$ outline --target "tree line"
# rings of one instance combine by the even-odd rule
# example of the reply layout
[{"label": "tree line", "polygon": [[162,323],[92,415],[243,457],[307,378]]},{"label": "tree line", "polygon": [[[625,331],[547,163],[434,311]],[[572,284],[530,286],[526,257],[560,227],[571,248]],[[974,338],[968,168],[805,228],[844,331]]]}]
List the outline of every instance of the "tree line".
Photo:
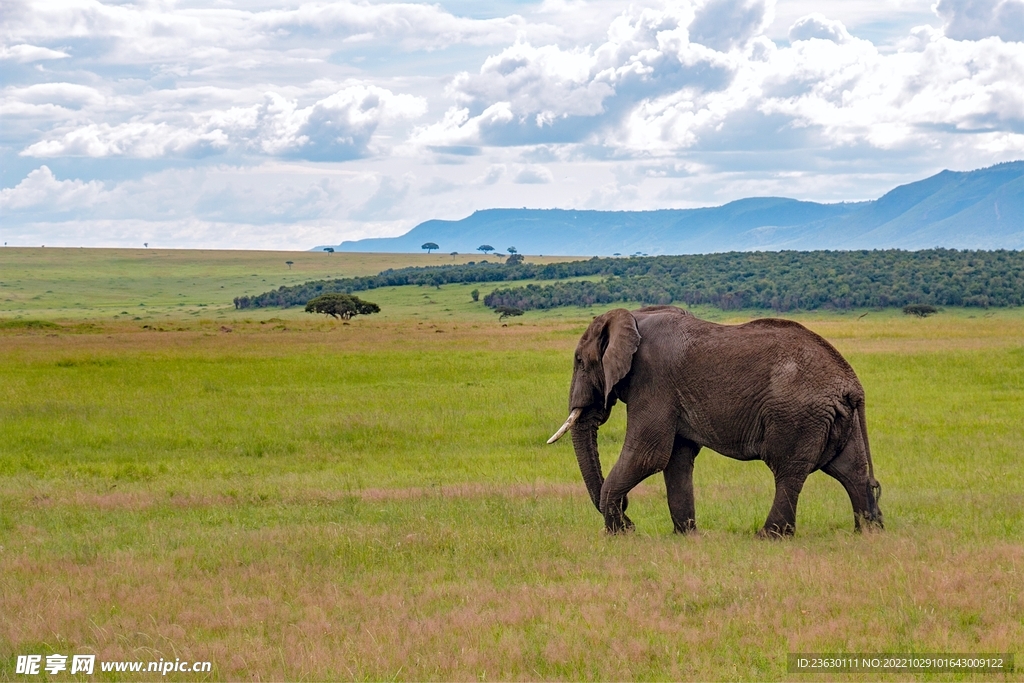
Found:
[{"label": "tree line", "polygon": [[605,262],[611,259],[592,259],[588,261],[558,263],[545,265],[524,263],[521,255],[513,254],[519,258],[509,258],[509,263],[472,262],[462,265],[450,265],[389,269],[373,276],[368,276],[311,281],[299,285],[287,286],[257,295],[235,297],[234,302],[236,308],[284,307],[304,305],[310,300],[322,294],[334,292],[348,293],[386,287],[414,285],[438,287],[445,284],[499,282],[532,279],[554,280],[574,277],[604,274]]},{"label": "tree line", "polygon": [[503,306],[525,310],[621,302],[707,304],[723,309],[754,308],[783,312],[798,309],[882,307],[901,307],[916,303],[940,306],[1024,306],[1024,252],[933,249],[912,252],[899,250],[743,252],[697,255],[609,258],[549,264],[475,264],[386,270],[376,276],[317,281],[235,300],[236,308],[299,305],[325,292],[350,292],[386,286],[489,282],[501,283],[528,279],[557,280],[586,277],[591,279],[499,288],[484,297],[484,304],[492,308]]}]

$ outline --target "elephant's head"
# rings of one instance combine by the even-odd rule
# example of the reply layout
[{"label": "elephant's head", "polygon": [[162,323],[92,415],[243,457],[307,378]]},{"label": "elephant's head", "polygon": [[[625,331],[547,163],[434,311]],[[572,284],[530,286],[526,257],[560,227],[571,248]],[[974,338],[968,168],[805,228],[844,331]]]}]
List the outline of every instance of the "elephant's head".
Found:
[{"label": "elephant's head", "polygon": [[[571,429],[574,448],[582,474],[592,500],[599,511],[603,478],[597,445],[597,428],[607,420],[616,398],[615,387],[630,373],[633,357],[641,340],[635,319],[627,309],[615,309],[595,318],[581,338],[574,355],[574,367],[570,389],[569,416],[565,423],[547,442],[551,444]],[[612,531],[620,524],[630,524],[625,516],[622,522],[609,518],[606,512],[606,523]],[[626,504],[623,500],[622,511]]]}]

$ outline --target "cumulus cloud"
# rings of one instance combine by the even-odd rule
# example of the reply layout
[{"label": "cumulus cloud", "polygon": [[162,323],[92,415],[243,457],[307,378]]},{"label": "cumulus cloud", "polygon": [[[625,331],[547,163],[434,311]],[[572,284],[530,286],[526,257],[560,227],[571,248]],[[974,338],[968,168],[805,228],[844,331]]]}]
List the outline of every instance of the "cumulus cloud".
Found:
[{"label": "cumulus cloud", "polygon": [[853,39],[842,22],[830,20],[820,13],[813,13],[797,20],[789,30],[789,39],[794,42],[798,41],[816,39],[826,40],[837,43],[846,43]]},{"label": "cumulus cloud", "polygon": [[422,98],[392,92],[383,88],[360,84],[349,86],[302,109],[297,103],[276,93],[267,93],[260,104],[196,114],[188,127],[171,123],[136,120],[119,124],[89,124],[66,132],[59,137],[43,140],[27,147],[21,155],[39,157],[74,156],[100,157],[121,156],[141,158],[180,157],[197,157],[224,152],[232,148],[244,152],[317,160],[335,161],[357,158],[366,154],[373,133],[382,122],[420,116],[426,108]]},{"label": "cumulus cloud", "polygon": [[8,60],[20,63],[25,63],[39,61],[61,59],[66,58],[70,55],[61,50],[57,50],[26,44],[19,44],[11,46],[0,46],[0,60]]},{"label": "cumulus cloud", "polygon": [[1024,41],[1024,0],[940,0],[934,7],[935,12],[945,21],[944,32],[946,36],[955,40],[978,40],[989,37],[999,37],[1006,41]]},{"label": "cumulus cloud", "polygon": [[[243,226],[293,225],[311,235],[334,225],[341,235],[395,234],[429,217],[457,218],[486,206],[505,205],[514,190],[517,205],[640,208],[707,204],[765,192],[840,200],[865,198],[943,167],[971,168],[1024,155],[1024,0],[934,0],[942,28],[908,28],[901,42],[876,46],[859,29],[874,9],[832,15],[827,4],[807,16],[788,15],[789,40],[776,43],[764,34],[774,12],[773,0],[651,0],[628,7],[614,0],[551,0],[522,6],[524,15],[483,19],[457,16],[440,5],[350,0],[202,7],[179,3],[73,0],[51,3],[12,0],[4,5],[2,60],[11,74],[0,91],[0,158],[89,157],[61,161],[62,181],[43,165],[0,193],[0,207],[10,223],[90,221],[101,229],[173,221],[182,240],[218,224],[225,235]],[[137,167],[155,170],[129,181],[119,159],[149,159]],[[460,45],[440,57],[424,53]],[[849,172],[841,181],[831,177],[837,167]]]},{"label": "cumulus cloud", "polygon": [[762,33],[764,28],[772,22],[774,1],[770,3],[765,0],[709,0],[695,12],[693,20],[689,27],[690,40],[724,52],[744,45],[752,38]]},{"label": "cumulus cloud", "polygon": [[43,140],[27,147],[21,155],[41,158],[69,156],[96,157],[123,156],[139,158],[155,158],[169,156],[198,157],[226,149],[228,140],[221,130],[206,132],[179,128],[165,123],[153,123],[136,121],[113,126],[109,124],[91,124],[69,131],[58,139]]},{"label": "cumulus cloud", "polygon": [[26,212],[41,211],[62,213],[93,207],[105,194],[103,183],[96,181],[84,182],[80,180],[58,180],[47,166],[43,165],[32,171],[16,187],[0,189],[0,207],[6,212]]},{"label": "cumulus cloud", "polygon": [[865,142],[880,149],[937,144],[939,134],[975,135],[1004,129],[1017,130],[1024,125],[1024,92],[1012,85],[1024,80],[1024,52],[1018,44],[955,41],[934,32],[924,38],[921,50],[885,55],[865,41],[851,41],[841,45],[820,40],[795,43],[791,50],[781,51],[772,73],[767,96],[759,104],[760,111],[790,116],[794,125],[817,127],[831,143],[851,145]]},{"label": "cumulus cloud", "polygon": [[[790,29],[791,45],[780,47],[760,35],[772,11],[771,5],[750,0],[722,0],[715,2],[673,5],[669,8],[630,10],[612,22],[605,42],[595,48],[569,50],[520,42],[485,60],[478,74],[462,73],[452,80],[448,93],[455,103],[438,122],[417,128],[412,137],[418,144],[504,146],[573,143],[624,155],[673,155],[689,149],[755,149],[775,145],[890,149],[939,145],[940,136],[1002,134],[997,141],[977,136],[978,145],[1015,145],[1017,139],[1004,133],[1024,129],[1024,91],[1015,85],[1024,81],[1024,46],[1016,42],[956,40],[926,27],[915,30],[915,42],[896,52],[883,52],[867,40],[855,38],[842,23],[817,12],[798,19]],[[968,13],[967,0],[943,0],[937,7],[941,14],[943,3],[960,2],[958,11]],[[994,9],[1013,13],[1004,2]]]},{"label": "cumulus cloud", "polygon": [[[681,92],[716,91],[729,85],[740,57],[736,52],[764,22],[766,3],[735,0],[713,0],[697,8],[684,2],[661,10],[646,8],[621,14],[609,27],[606,42],[595,48],[564,49],[556,45],[535,46],[522,41],[485,60],[477,74],[464,72],[454,79],[447,90],[456,103],[440,122],[418,129],[413,140],[426,145],[463,144],[509,145],[584,141],[617,125],[636,103]],[[689,29],[698,16],[738,15],[737,22],[711,36],[710,23],[703,38],[727,53],[690,40]]]}]

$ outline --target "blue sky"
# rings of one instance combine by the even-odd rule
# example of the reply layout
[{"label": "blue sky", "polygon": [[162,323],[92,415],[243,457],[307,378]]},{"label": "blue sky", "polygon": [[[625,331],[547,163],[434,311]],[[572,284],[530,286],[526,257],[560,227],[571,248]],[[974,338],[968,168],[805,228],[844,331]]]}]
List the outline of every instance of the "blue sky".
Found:
[{"label": "blue sky", "polygon": [[858,201],[945,169],[968,170],[1024,157],[1024,0],[877,0],[873,1],[701,0],[632,3],[573,0],[417,3],[379,2],[126,2],[5,0],[0,27],[0,240],[11,245],[298,249],[365,237],[397,235],[430,218],[459,219],[480,208],[511,207],[629,210],[717,205],[746,196],[779,195],[818,201]]}]

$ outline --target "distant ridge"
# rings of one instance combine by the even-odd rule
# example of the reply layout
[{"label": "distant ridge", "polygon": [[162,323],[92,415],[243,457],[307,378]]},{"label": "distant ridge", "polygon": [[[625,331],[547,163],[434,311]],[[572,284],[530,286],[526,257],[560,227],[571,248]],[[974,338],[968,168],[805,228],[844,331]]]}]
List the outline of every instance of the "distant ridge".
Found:
[{"label": "distant ridge", "polygon": [[478,211],[459,221],[427,220],[400,237],[341,242],[334,250],[356,252],[420,252],[422,243],[435,242],[443,252],[471,253],[484,243],[503,251],[511,245],[523,254],[572,255],[688,254],[760,250],[880,249],[893,248],[913,250],[937,247],[965,249],[1024,249],[1024,161],[1016,161],[968,172],[943,171],[926,179],[895,188],[877,200],[854,203],[823,204],[776,197],[745,198],[718,207],[645,211],[591,211],[552,209],[492,209]]}]

